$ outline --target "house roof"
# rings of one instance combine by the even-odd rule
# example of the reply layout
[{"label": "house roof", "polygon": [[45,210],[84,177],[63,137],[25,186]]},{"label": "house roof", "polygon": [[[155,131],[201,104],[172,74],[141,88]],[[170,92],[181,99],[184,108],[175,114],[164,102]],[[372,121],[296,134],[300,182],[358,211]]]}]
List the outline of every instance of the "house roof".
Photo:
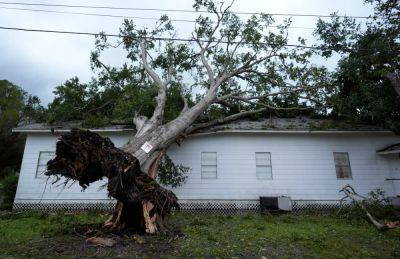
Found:
[{"label": "house roof", "polygon": [[396,143],[398,144],[391,145],[385,148],[381,149],[377,151],[377,154],[383,155],[390,154],[400,154],[400,143]]},{"label": "house roof", "polygon": [[[21,125],[13,129],[13,132],[29,133],[33,133],[38,132],[36,133],[53,132],[67,132],[74,128],[83,128],[82,123],[78,121],[72,122],[66,122],[55,124],[40,123],[36,123]],[[90,128],[91,131],[96,132],[117,132],[130,131],[134,132],[135,130],[134,126],[130,125],[110,125],[102,127]]]},{"label": "house roof", "polygon": [[297,117],[295,118],[275,118],[258,120],[254,121],[250,120],[241,120],[226,124],[212,127],[200,132],[242,131],[278,132],[293,132],[297,133],[316,132],[391,132],[379,126],[358,124],[341,121],[325,119],[314,119],[307,117]]},{"label": "house roof", "polygon": [[[354,124],[347,122],[323,119],[313,119],[306,117],[297,117],[295,118],[277,118],[254,120],[245,119],[226,124],[214,126],[210,128],[199,130],[196,134],[205,134],[227,132],[256,132],[287,133],[353,133],[357,132],[364,133],[391,133],[391,132],[381,127],[368,125]],[[23,125],[13,129],[13,132],[37,133],[44,132],[65,132],[69,131],[73,128],[82,128],[81,122],[66,122],[55,125],[53,125],[42,123],[38,123]],[[132,125],[111,125],[103,127],[89,129],[95,132],[135,132],[135,127]]]}]

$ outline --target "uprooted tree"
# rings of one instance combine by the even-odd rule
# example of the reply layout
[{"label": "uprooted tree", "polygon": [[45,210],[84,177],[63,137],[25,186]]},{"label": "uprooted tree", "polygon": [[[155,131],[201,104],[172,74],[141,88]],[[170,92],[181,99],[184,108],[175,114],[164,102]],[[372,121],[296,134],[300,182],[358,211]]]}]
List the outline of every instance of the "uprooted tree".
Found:
[{"label": "uprooted tree", "polygon": [[[110,141],[90,132],[76,130],[61,137],[57,145],[56,158],[49,162],[47,175],[61,175],[78,181],[84,187],[104,177],[108,177],[108,194],[118,200],[114,214],[105,224],[119,230],[131,226],[153,233],[163,229],[162,217],[178,204],[173,193],[162,188],[155,181],[157,165],[168,147],[175,142],[180,143],[189,134],[208,127],[229,122],[259,113],[272,113],[298,111],[305,112],[311,109],[319,111],[324,107],[324,97],[330,93],[324,86],[324,79],[327,75],[326,69],[312,65],[308,60],[313,54],[311,50],[300,45],[288,45],[288,30],[291,20],[285,20],[282,25],[275,26],[272,17],[264,14],[254,15],[244,22],[235,14],[230,11],[232,3],[219,5],[209,0],[196,0],[193,8],[202,14],[196,19],[195,28],[190,39],[179,39],[169,19],[164,15],[154,30],[137,29],[133,22],[126,19],[120,31],[120,40],[116,44],[110,43],[105,34],[100,34],[96,40],[96,50],[92,54],[92,65],[99,73],[102,82],[112,82],[116,87],[125,88],[128,78],[133,79],[142,87],[157,87],[156,105],[151,116],[147,117],[140,114],[140,109],[132,111],[132,119],[137,129],[136,133],[121,150],[114,147]],[[120,69],[108,66],[101,61],[101,54],[106,48],[122,46],[127,53],[128,62]],[[182,109],[176,117],[168,121],[164,119],[165,110],[169,90],[178,88],[182,96]],[[204,115],[216,108],[226,109],[225,116],[206,121]],[[299,39],[299,44],[304,44],[304,39]]]}]

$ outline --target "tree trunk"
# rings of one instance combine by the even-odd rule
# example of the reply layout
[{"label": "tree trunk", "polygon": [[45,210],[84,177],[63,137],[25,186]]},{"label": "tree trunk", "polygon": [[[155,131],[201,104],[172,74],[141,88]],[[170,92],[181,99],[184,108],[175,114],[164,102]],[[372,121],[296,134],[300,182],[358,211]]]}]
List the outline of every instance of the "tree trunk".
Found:
[{"label": "tree trunk", "polygon": [[[151,177],[148,174],[141,171],[139,161],[133,155],[115,147],[113,143],[107,138],[102,138],[98,134],[87,131],[78,130],[74,129],[69,133],[62,135],[57,143],[56,150],[56,157],[48,162],[46,175],[64,176],[69,180],[70,179],[78,182],[84,189],[91,183],[106,177],[108,178],[108,183],[107,187],[109,196],[113,197],[118,201],[112,217],[105,222],[104,226],[109,228],[114,231],[119,232],[127,230],[131,230],[150,233],[155,233],[159,230],[166,230],[163,221],[164,217],[174,208],[179,209],[176,196],[170,191],[163,188]],[[161,156],[160,154],[155,163],[158,161]],[[151,167],[156,168],[156,164]]]}]

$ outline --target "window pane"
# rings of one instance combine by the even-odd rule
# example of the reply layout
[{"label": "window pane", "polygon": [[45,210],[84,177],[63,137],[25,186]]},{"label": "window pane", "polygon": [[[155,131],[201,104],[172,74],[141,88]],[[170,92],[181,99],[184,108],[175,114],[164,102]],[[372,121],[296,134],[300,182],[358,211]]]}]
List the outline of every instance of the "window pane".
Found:
[{"label": "window pane", "polygon": [[339,152],[335,152],[334,154],[335,164],[339,166],[348,166],[349,164],[348,153]]},{"label": "window pane", "polygon": [[352,178],[351,171],[350,167],[340,166],[338,167],[336,167],[337,177],[337,178],[342,179],[348,178]]},{"label": "window pane", "polygon": [[270,153],[266,152],[258,152],[254,155],[256,155],[256,165],[271,165],[271,158]]},{"label": "window pane", "polygon": [[272,174],[271,157],[271,153],[269,152],[257,152],[255,153],[256,163],[256,175],[258,179],[272,179]]},{"label": "window pane", "polygon": [[257,166],[256,169],[256,174],[258,179],[272,179],[272,167],[270,166]]},{"label": "window pane", "polygon": [[202,172],[211,172],[215,173],[216,171],[216,166],[211,166],[206,165],[202,166]]},{"label": "window pane", "polygon": [[46,171],[46,165],[40,165],[39,167],[38,165],[37,172],[37,176],[44,176],[44,172]]},{"label": "window pane", "polygon": [[202,178],[205,179],[216,179],[217,177],[216,172],[202,172]]},{"label": "window pane", "polygon": [[217,153],[215,152],[203,152],[201,155],[201,177],[205,179],[209,178],[214,179],[218,178],[217,177]]},{"label": "window pane", "polygon": [[45,177],[44,174],[45,170],[46,172],[47,162],[55,157],[55,152],[47,151],[41,151],[39,154],[38,163],[36,173],[36,177],[42,178]]},{"label": "window pane", "polygon": [[214,165],[218,164],[216,163],[217,159],[217,154],[214,152],[209,152],[207,153],[203,152],[202,155],[202,165]]},{"label": "window pane", "polygon": [[347,152],[335,152],[333,153],[334,157],[335,165],[337,177],[339,179],[351,179],[352,177],[351,169],[350,164],[349,157]]}]

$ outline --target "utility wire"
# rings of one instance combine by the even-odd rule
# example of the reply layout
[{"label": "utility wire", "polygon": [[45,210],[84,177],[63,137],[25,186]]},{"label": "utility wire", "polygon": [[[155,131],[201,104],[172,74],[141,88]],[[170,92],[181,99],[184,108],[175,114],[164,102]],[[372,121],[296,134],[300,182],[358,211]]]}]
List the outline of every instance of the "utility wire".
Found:
[{"label": "utility wire", "polygon": [[[52,30],[42,29],[34,29],[15,27],[10,27],[0,26],[0,30],[8,30],[30,32],[50,33],[61,34],[81,35],[96,36],[103,35],[108,37],[127,38],[132,37],[128,35],[111,34],[102,32],[100,33],[87,32],[69,31]],[[165,41],[191,42],[196,42],[196,39],[186,38],[179,38],[157,37],[142,37],[142,39],[150,40]],[[283,46],[289,47],[309,49],[323,50],[327,50],[330,48],[324,48],[312,46],[293,44],[284,44]],[[246,45],[247,44],[246,43],[234,41],[229,41],[211,40],[210,42],[214,43],[233,44],[242,44]],[[274,44],[262,43],[252,43],[248,45],[267,45],[274,48]],[[199,41],[204,43],[209,42],[209,40],[198,39]],[[368,49],[357,49],[359,50],[368,51]]]},{"label": "utility wire", "polygon": [[[21,8],[7,7],[1,7],[0,5],[0,9],[11,10],[23,11],[38,12],[48,13],[61,14],[70,14],[74,15],[93,16],[100,17],[121,18],[129,19],[148,20],[153,20],[158,21],[159,19],[160,18],[150,17],[128,16],[122,15],[103,14],[95,13],[76,12],[64,11],[48,10],[40,9]],[[195,20],[179,19],[170,19],[170,21],[175,22],[197,23],[196,22]],[[308,27],[296,26],[292,26],[288,28],[291,29],[301,29],[314,30],[314,28]],[[272,27],[277,28],[280,26],[272,26],[272,25],[268,27]]]},{"label": "utility wire", "polygon": [[[159,20],[159,18],[151,17],[128,16],[122,15],[101,14],[95,13],[74,12],[64,11],[49,10],[39,9],[22,8],[18,8],[10,7],[12,8],[6,7],[0,7],[0,9],[13,10],[23,11],[42,12],[46,13],[65,14],[81,15],[88,16],[97,16],[102,17],[121,18],[131,19],[148,20]],[[171,21],[178,22],[185,22],[194,23],[197,22],[193,20],[179,19],[170,19]]]},{"label": "utility wire", "polygon": [[[172,9],[150,8],[123,7],[107,6],[80,5],[56,4],[37,3],[17,2],[6,2],[0,1],[0,4],[5,5],[35,6],[55,7],[72,8],[100,9],[117,10],[145,11],[173,12],[190,13],[213,13],[205,10],[198,10],[198,11],[186,9]],[[331,17],[330,15],[316,14],[287,13],[264,13],[273,16],[283,16],[304,17],[308,17],[327,18]],[[233,11],[231,12],[240,15],[255,15],[263,13],[261,12],[237,12]],[[345,17],[357,19],[371,19],[367,16],[338,16],[341,17]]]}]

